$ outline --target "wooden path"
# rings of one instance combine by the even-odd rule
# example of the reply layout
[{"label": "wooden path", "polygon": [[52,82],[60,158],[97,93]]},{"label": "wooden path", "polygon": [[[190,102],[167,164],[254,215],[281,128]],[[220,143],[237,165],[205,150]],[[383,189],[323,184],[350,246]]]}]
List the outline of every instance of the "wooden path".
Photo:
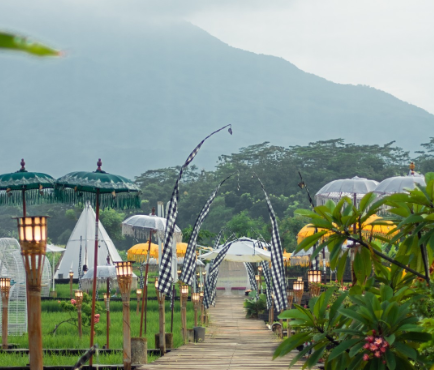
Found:
[{"label": "wooden path", "polygon": [[[215,307],[209,310],[210,319],[211,323],[207,329],[205,342],[185,345],[173,350],[152,363],[139,368],[140,370],[199,369],[213,370],[218,369],[252,369],[256,370],[275,369],[288,369],[289,362],[298,352],[293,352],[285,357],[272,360],[273,353],[280,342],[274,333],[267,329],[262,320],[246,319],[243,304],[244,297],[227,296],[220,296]],[[298,362],[292,369],[301,369],[303,362]]]}]

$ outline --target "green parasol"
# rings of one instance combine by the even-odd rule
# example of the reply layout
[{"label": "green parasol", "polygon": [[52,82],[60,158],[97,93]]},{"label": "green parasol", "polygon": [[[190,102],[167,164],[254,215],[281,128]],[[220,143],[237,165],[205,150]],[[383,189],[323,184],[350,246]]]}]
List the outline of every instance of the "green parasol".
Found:
[{"label": "green parasol", "polygon": [[[63,203],[75,204],[80,203],[84,204],[88,202],[95,206],[96,212],[95,244],[94,261],[94,273],[92,299],[92,308],[91,317],[93,318],[95,314],[96,284],[97,278],[99,213],[100,207],[105,208],[115,208],[119,209],[134,208],[140,208],[140,197],[139,188],[130,180],[120,176],[109,174],[101,169],[102,162],[100,158],[97,163],[98,169],[94,172],[72,172],[56,180],[55,187],[55,196],[57,200]],[[93,347],[94,333],[94,320],[91,320],[90,341],[90,347]]]},{"label": "green parasol", "polygon": [[38,204],[53,201],[54,199],[53,192],[46,189],[53,189],[55,180],[51,176],[43,173],[33,172],[28,172],[25,168],[25,163],[23,158],[21,161],[21,169],[17,172],[0,175],[0,205],[22,205],[24,217],[26,216],[26,204]]}]

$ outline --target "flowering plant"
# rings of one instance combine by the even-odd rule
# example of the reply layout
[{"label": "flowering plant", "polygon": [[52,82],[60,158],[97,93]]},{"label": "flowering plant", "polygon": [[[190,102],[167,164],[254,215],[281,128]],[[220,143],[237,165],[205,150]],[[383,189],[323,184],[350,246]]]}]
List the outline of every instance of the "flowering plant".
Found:
[{"label": "flowering plant", "polygon": [[[55,325],[55,327],[51,333],[53,335],[55,335],[59,327],[64,324],[68,324],[73,325],[78,327],[77,302],[74,298],[69,301],[57,301],[60,305],[63,311],[68,312],[70,317],[66,319]],[[81,307],[82,317],[82,327],[91,327],[91,298],[87,293],[83,292],[83,299]],[[100,320],[100,313],[102,312],[102,308],[99,302],[95,302],[95,308],[94,323],[98,324]],[[95,324],[95,332],[99,334],[102,331]]]}]

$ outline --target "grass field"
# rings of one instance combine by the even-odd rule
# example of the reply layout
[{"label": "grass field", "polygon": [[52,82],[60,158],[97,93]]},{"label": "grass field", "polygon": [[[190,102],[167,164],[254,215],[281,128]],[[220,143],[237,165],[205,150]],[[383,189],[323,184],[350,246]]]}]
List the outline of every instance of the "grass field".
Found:
[{"label": "grass field", "polygon": [[[76,326],[68,323],[62,324],[54,335],[51,334],[57,324],[71,317],[69,312],[63,312],[57,300],[42,301],[42,317],[43,349],[84,349],[89,348],[90,340],[90,328],[83,326],[83,339],[78,339],[78,330]],[[110,349],[122,349],[123,342],[122,313],[122,302],[112,301],[110,305]],[[158,304],[156,300],[149,300],[147,312],[147,329],[148,349],[155,348],[154,336],[158,331],[159,327]],[[180,301],[176,301],[174,311],[173,339],[175,348],[182,345],[181,328]],[[78,356],[67,356],[45,355],[44,360],[44,365],[73,365],[78,360]],[[23,366],[28,364],[28,356],[1,354],[0,359],[0,366]],[[140,313],[136,316],[136,300],[132,299],[130,303],[131,337],[138,337],[140,326]],[[106,343],[106,310],[101,312],[100,321],[97,326],[101,333],[97,334],[94,341],[101,349]],[[122,364],[122,353],[108,355],[100,355],[95,357],[94,364]],[[16,344],[21,348],[28,348],[28,338],[26,334],[22,336],[9,336],[8,342]],[[59,300],[69,299],[69,284],[62,285],[58,284],[56,288]],[[189,329],[194,326],[194,315],[192,302],[187,302],[187,320]],[[166,301],[165,307],[166,313],[166,332],[170,332],[171,317],[170,302]],[[155,297],[155,288],[150,278],[149,289],[149,297]],[[155,360],[157,356],[148,356],[148,362]],[[131,297],[136,297],[134,292]]]}]

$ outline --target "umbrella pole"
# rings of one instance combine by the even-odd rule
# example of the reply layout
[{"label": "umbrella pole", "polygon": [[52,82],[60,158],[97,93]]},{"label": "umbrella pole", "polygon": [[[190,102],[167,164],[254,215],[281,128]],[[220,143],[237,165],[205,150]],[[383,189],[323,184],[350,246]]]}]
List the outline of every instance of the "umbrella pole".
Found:
[{"label": "umbrella pole", "polygon": [[144,288],[142,303],[141,317],[140,326],[140,337],[142,337],[143,321],[145,322],[145,328],[144,330],[146,335],[146,324],[147,296],[147,281],[148,277],[149,259],[150,252],[151,246],[151,240],[152,230],[150,230],[149,233],[149,240],[148,247],[147,262],[145,271]]},{"label": "umbrella pole", "polygon": [[[95,237],[94,260],[94,269],[92,291],[91,319],[90,340],[90,346],[92,349],[94,342],[94,331],[95,319],[94,321],[95,313],[96,287],[97,273],[98,251],[98,235],[99,213],[99,200],[100,190],[96,188],[96,210],[95,233]],[[92,367],[92,357],[90,357],[89,363]]]}]

